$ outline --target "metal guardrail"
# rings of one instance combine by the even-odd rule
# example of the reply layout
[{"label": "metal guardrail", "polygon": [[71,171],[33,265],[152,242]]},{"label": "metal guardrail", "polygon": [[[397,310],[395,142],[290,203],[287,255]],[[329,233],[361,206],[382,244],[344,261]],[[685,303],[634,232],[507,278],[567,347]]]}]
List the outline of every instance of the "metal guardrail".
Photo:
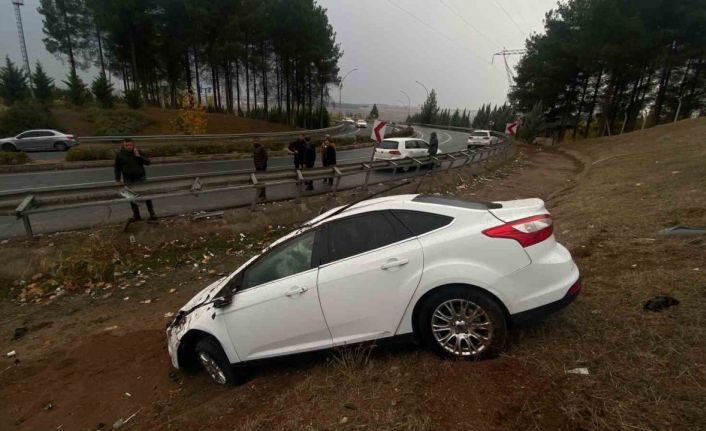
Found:
[{"label": "metal guardrail", "polygon": [[[302,170],[284,169],[265,172],[244,172],[218,173],[202,176],[196,175],[160,178],[136,184],[129,188],[116,185],[102,185],[89,189],[24,191],[18,206],[17,196],[12,196],[14,203],[14,210],[5,212],[22,219],[27,237],[33,237],[30,215],[110,204],[133,203],[183,196],[195,196],[221,192],[256,191],[250,204],[251,210],[261,201],[257,192],[264,188],[286,185],[296,185],[295,201],[299,202],[303,193],[303,189],[308,181],[327,179],[333,179],[333,188],[326,192],[338,193],[342,177],[365,174],[365,180],[362,186],[367,189],[372,171],[392,170],[393,174],[387,179],[375,179],[376,184],[398,180],[397,172],[429,165],[440,168],[428,172],[446,171],[468,165],[482,163],[509,153],[514,149],[514,143],[509,140],[498,145],[477,150],[468,150],[418,158],[408,158],[397,160],[376,160],[372,162],[352,163],[328,167],[321,167]],[[421,175],[421,169],[416,169],[415,176]],[[10,201],[0,204],[7,209]]]},{"label": "metal guardrail", "polygon": [[190,135],[133,135],[125,136],[121,135],[109,136],[80,136],[76,138],[80,143],[97,142],[112,142],[122,140],[130,136],[134,141],[147,142],[170,141],[180,140],[185,141],[201,141],[212,140],[235,139],[251,139],[256,137],[265,138],[271,137],[276,138],[297,136],[302,133],[313,135],[330,134],[344,128],[343,124],[322,129],[300,130],[277,132],[244,133],[234,134],[212,134]]}]

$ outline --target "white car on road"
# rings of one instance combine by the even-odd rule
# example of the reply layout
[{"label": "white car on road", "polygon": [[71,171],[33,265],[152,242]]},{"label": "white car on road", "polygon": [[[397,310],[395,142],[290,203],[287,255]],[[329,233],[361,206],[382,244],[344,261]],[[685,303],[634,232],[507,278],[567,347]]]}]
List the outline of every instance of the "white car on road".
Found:
[{"label": "white car on road", "polygon": [[[374,159],[377,160],[397,160],[407,158],[414,158],[425,157],[429,155],[429,143],[424,140],[416,138],[390,138],[383,141],[376,145]],[[437,154],[441,154],[441,150],[437,149]]]},{"label": "white car on road", "polygon": [[468,150],[470,149],[489,146],[497,144],[500,142],[502,135],[494,131],[486,130],[474,130],[468,138],[467,143]]},{"label": "white car on road", "polygon": [[367,128],[367,123],[365,120],[361,119],[359,119],[358,121],[357,119],[356,126],[359,128]]},{"label": "white car on road", "polygon": [[486,203],[432,195],[400,195],[373,199],[330,210],[283,237],[229,275],[206,287],[184,306],[167,328],[168,350],[175,368],[202,366],[216,382],[223,384],[237,382],[242,371],[233,365],[263,359],[403,335],[415,335],[424,345],[441,355],[454,358],[484,358],[498,353],[504,346],[509,325],[529,321],[567,305],[580,293],[579,272],[569,252],[554,239],[552,218],[541,199]]}]

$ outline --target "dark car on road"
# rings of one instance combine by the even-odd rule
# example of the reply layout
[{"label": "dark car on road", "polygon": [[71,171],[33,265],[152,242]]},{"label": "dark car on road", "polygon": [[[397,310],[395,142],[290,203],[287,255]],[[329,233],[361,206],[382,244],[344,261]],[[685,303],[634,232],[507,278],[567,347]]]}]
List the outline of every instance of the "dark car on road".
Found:
[{"label": "dark car on road", "polygon": [[0,149],[3,151],[45,151],[49,150],[66,151],[71,147],[75,146],[79,143],[74,136],[54,130],[46,129],[40,129],[36,130],[29,130],[21,133],[14,137],[0,139]]}]

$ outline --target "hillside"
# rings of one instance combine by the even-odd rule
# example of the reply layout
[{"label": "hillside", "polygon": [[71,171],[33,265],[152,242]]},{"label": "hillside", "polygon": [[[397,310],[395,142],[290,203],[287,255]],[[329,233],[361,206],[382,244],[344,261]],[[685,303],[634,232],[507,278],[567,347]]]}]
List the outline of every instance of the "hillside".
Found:
[{"label": "hillside", "polygon": [[[137,123],[141,125],[132,132],[130,125],[123,126],[127,120],[117,120],[122,127],[126,127],[126,134],[144,135],[157,134],[169,134],[174,133],[170,125],[170,120],[176,117],[178,110],[149,107],[144,107],[138,110],[132,110],[125,108],[117,108],[113,110],[83,109],[71,109],[63,107],[54,107],[52,113],[58,128],[78,136],[94,136],[101,133],[101,126],[94,119],[96,114],[106,117],[136,117]],[[228,133],[274,132],[292,130],[292,127],[277,123],[239,117],[231,114],[207,113],[206,116],[208,123],[206,132],[215,134]]]}]

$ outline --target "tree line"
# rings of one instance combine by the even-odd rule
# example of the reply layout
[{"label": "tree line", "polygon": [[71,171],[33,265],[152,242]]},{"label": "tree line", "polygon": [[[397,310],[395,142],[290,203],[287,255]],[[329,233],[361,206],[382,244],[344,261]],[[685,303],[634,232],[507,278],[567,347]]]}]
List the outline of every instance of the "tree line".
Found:
[{"label": "tree line", "polygon": [[520,112],[542,111],[549,125],[561,131],[573,129],[574,138],[581,131],[584,137],[631,131],[646,121],[648,126],[685,118],[694,111],[706,109],[706,3],[702,0],[567,0],[545,15],[545,34],[534,34],[526,42],[526,53],[519,62],[514,86],[508,97]]},{"label": "tree line", "polygon": [[452,113],[450,108],[439,108],[437,100],[437,94],[434,88],[432,89],[421,107],[420,112],[410,116],[406,119],[407,124],[415,123],[462,127],[470,127],[471,121],[471,112],[465,109],[461,112],[457,107]]},{"label": "tree line", "polygon": [[[44,43],[48,51],[68,62],[70,69],[67,86],[79,93],[83,85],[75,71],[95,66],[102,70],[97,80],[107,81],[106,76],[114,76],[121,80],[126,99],[156,105],[178,106],[182,90],[194,93],[198,105],[207,104],[210,110],[310,127],[324,126],[329,120],[325,107],[328,84],[337,80],[339,59],[342,54],[324,9],[313,0],[40,0],[39,12],[43,15]],[[111,91],[110,83],[100,82],[98,90]]]}]

